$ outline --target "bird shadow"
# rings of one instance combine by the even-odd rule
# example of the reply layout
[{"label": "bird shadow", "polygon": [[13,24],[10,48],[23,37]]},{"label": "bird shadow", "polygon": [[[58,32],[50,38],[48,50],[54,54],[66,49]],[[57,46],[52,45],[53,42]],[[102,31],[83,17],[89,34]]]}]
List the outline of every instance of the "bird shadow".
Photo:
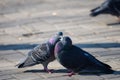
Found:
[{"label": "bird shadow", "polygon": [[116,23],[112,23],[106,24],[109,26],[120,25],[120,22],[114,22]]},{"label": "bird shadow", "polygon": [[112,73],[107,73],[109,74],[98,71],[82,71],[84,72],[79,72],[79,75],[107,75],[111,74],[116,75],[120,75],[120,71],[115,71]]},{"label": "bird shadow", "polygon": [[120,75],[120,71],[115,71],[114,74],[116,75]]},{"label": "bird shadow", "polygon": [[[120,47],[120,43],[94,43],[96,44],[90,43],[83,43],[79,44],[80,43],[76,44],[75,45],[82,48],[104,48],[102,47],[107,48],[119,48]],[[40,44],[34,44],[24,43],[22,44],[14,44],[4,45],[0,45],[0,50],[19,50],[32,49],[36,46]]]},{"label": "bird shadow", "polygon": [[[81,71],[77,74],[80,75],[106,75],[108,74],[95,70],[84,70],[82,71]],[[34,69],[32,70],[27,70],[23,72],[25,73],[48,73],[46,71],[38,69]],[[56,69],[52,72],[55,73],[68,73],[70,72],[66,69]],[[114,72],[110,74],[119,75],[120,75],[120,71],[114,71]]]},{"label": "bird shadow", "polygon": [[[47,73],[45,70],[35,69],[31,70],[27,70],[23,72],[25,73]],[[66,69],[57,69],[53,70],[53,73],[67,73],[69,71]]]},{"label": "bird shadow", "polygon": [[120,46],[120,44],[118,43],[91,43],[93,44],[89,43],[85,43],[87,44],[81,43],[76,43],[78,44],[73,44],[81,48],[119,48]]},{"label": "bird shadow", "polygon": [[0,50],[18,50],[21,49],[19,50],[31,49],[38,45],[39,44],[29,44],[25,43],[27,44],[14,44],[4,45],[0,45]]}]

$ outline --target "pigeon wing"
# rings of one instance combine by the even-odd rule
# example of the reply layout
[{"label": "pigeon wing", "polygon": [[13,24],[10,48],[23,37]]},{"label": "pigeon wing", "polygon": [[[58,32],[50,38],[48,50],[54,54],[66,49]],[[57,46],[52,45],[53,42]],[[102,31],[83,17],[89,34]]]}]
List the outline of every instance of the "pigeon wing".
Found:
[{"label": "pigeon wing", "polygon": [[49,44],[47,43],[43,43],[43,44],[36,46],[33,50],[28,53],[28,56],[32,56],[30,57],[37,63],[41,63],[47,60],[51,55],[50,51],[51,53],[50,48],[51,48]]}]

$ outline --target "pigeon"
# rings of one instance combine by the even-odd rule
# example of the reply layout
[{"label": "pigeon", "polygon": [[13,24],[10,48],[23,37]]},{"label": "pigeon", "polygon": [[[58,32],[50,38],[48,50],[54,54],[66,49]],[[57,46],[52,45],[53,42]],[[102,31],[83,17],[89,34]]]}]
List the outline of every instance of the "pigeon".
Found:
[{"label": "pigeon", "polygon": [[93,67],[103,72],[104,73],[109,73],[107,74],[113,73],[113,71],[109,65],[100,61],[93,56],[89,53],[74,45],[72,45],[72,41],[70,37],[66,36],[62,37],[60,41],[56,43],[54,51],[55,57],[59,63],[70,71],[72,72],[68,73],[68,76],[72,76],[73,75],[76,73],[78,73],[86,68],[91,67]]},{"label": "pigeon", "polygon": [[119,19],[120,13],[120,0],[107,0],[104,2],[99,6],[91,10],[91,14],[89,14],[93,17],[96,16],[100,14],[110,14],[118,17]]},{"label": "pigeon", "polygon": [[55,60],[54,51],[55,44],[60,40],[60,37],[64,34],[61,32],[59,32],[57,33],[46,42],[43,43],[38,45],[35,47],[30,51],[28,53],[23,61],[16,65],[18,68],[22,68],[32,66],[38,64],[42,64],[44,68],[44,70],[48,72],[49,73],[51,73],[51,69],[50,71],[47,67],[49,63]]}]

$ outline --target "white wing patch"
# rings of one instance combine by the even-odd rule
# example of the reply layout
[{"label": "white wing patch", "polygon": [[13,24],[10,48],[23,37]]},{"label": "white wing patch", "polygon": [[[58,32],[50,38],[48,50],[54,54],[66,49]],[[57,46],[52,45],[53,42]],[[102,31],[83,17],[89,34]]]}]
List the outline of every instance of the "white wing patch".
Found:
[{"label": "white wing patch", "polygon": [[83,53],[87,56],[90,56],[86,53]]}]

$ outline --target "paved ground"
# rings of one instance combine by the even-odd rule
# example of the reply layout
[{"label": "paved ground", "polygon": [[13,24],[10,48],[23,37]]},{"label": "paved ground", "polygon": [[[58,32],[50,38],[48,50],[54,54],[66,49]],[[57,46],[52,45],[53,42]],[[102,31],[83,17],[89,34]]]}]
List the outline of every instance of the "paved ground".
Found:
[{"label": "paved ground", "polygon": [[[108,15],[101,15],[97,17],[93,18],[89,16],[90,10],[102,2],[104,1],[102,0],[0,0],[0,80],[120,80],[120,26],[117,22],[116,18],[112,16]],[[52,62],[48,67],[55,70],[53,74],[49,74],[42,71],[43,67],[41,65],[37,65],[32,67],[22,69],[18,69],[14,66],[21,60],[19,59],[23,58],[28,51],[38,44],[44,42],[54,34],[59,31],[63,31],[65,35],[69,35],[72,39],[74,44],[89,52],[95,56],[95,57],[104,62],[112,66],[114,70],[116,70],[117,71],[113,74],[101,74],[101,75],[89,73],[90,74],[84,73],[79,75],[75,75],[71,77],[66,76],[62,76],[66,74],[67,74],[64,68],[56,61]]]}]

